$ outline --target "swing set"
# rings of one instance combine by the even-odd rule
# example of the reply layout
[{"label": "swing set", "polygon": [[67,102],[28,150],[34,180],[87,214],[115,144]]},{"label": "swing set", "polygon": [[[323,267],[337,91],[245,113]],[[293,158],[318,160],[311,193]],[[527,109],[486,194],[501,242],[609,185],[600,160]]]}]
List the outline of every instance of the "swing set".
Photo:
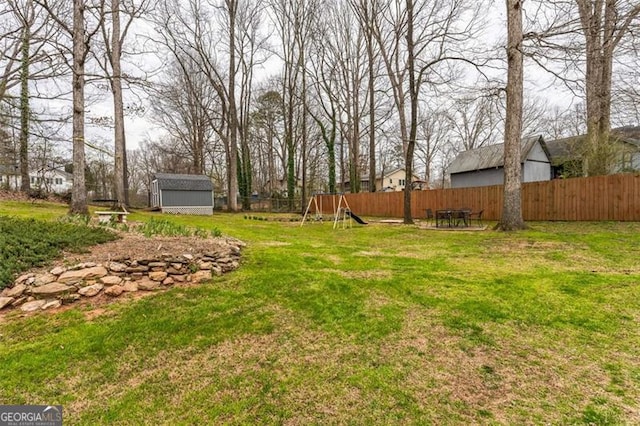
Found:
[{"label": "swing set", "polygon": [[[312,204],[314,208],[313,210],[315,214],[314,219],[321,222],[324,220],[323,211],[323,197],[320,195],[331,195],[333,223],[333,229],[339,228],[338,221],[341,221],[343,230],[347,227],[351,228],[352,224],[352,219],[361,224],[366,225],[367,223],[353,213],[344,194],[316,194],[310,199],[306,209],[300,226],[303,226],[311,210]],[[339,196],[338,201],[336,206],[336,196]]]}]

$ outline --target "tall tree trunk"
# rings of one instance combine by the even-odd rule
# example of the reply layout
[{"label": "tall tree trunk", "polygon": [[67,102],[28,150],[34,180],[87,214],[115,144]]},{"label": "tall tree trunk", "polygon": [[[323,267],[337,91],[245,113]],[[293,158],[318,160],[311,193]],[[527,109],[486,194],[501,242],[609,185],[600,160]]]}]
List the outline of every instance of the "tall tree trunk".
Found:
[{"label": "tall tree trunk", "polygon": [[122,86],[121,58],[120,11],[120,0],[111,0],[112,34],[112,40],[111,62],[113,74],[112,77],[112,88],[114,104],[114,135],[115,155],[114,174],[116,198],[119,206],[125,206],[127,202],[125,187],[126,178],[125,175],[125,159],[126,147],[124,123],[124,112]]},{"label": "tall tree trunk", "polygon": [[414,26],[414,17],[413,0],[406,0],[407,18],[407,32],[406,36],[407,44],[407,59],[409,79],[410,113],[410,122],[409,137],[406,142],[405,161],[405,173],[404,203],[403,207],[405,224],[413,224],[411,209],[411,197],[413,169],[413,157],[417,132],[417,122],[419,86],[416,81],[415,75],[414,38],[413,34]]},{"label": "tall tree trunk", "polygon": [[375,182],[376,176],[376,156],[375,133],[375,83],[374,62],[373,41],[373,37],[369,28],[367,32],[368,75],[369,79],[368,83],[369,101],[369,192],[376,192]]},{"label": "tall tree trunk", "polygon": [[[301,100],[302,104],[301,108],[302,120],[301,125],[302,139],[301,143],[302,157],[302,177],[301,200],[301,210],[306,206],[307,190],[307,162],[308,158],[307,147],[308,143],[307,114],[307,87],[306,72],[302,72],[302,82],[301,80],[302,87]],[[300,63],[302,68],[306,67],[304,39],[301,36],[300,41]]]},{"label": "tall tree trunk", "polygon": [[129,191],[129,175],[128,170],[127,153],[126,148],[123,154],[123,175],[124,183],[125,205],[128,206],[130,205]]},{"label": "tall tree trunk", "polygon": [[360,113],[358,105],[359,101],[358,86],[353,76],[352,86],[353,90],[353,97],[351,98],[352,106],[351,111],[352,109],[351,133],[350,137],[351,141],[351,160],[350,177],[352,193],[359,193],[361,189],[360,152],[360,130],[359,121]]},{"label": "tall tree trunk", "polygon": [[87,193],[85,181],[85,176],[84,123],[84,67],[86,56],[84,13],[85,6],[83,0],[74,0],[73,5],[73,47],[72,86],[73,110],[72,127],[73,149],[73,177],[72,198],[70,208],[70,214],[77,214],[88,215],[87,198]]},{"label": "tall tree trunk", "polygon": [[230,211],[238,211],[237,195],[238,191],[237,158],[237,145],[238,117],[235,96],[235,83],[236,71],[235,56],[236,52],[235,43],[235,30],[237,7],[237,0],[227,0],[229,15],[229,79],[228,86],[229,108],[229,152],[228,175],[228,207]]},{"label": "tall tree trunk", "polygon": [[22,38],[21,55],[21,68],[20,73],[21,85],[20,108],[20,170],[21,184],[20,191],[27,193],[30,189],[29,162],[29,138],[30,116],[29,87],[29,79],[30,75],[29,62],[30,43],[31,39],[30,26],[29,18],[33,9],[33,4],[29,0],[25,6]]},{"label": "tall tree trunk", "polygon": [[286,173],[287,179],[287,193],[289,210],[293,212],[296,179],[295,176],[295,147],[293,131],[293,98],[291,95],[290,100],[290,105],[288,108],[288,121],[286,133],[287,159],[286,167],[287,167]]},{"label": "tall tree trunk", "polygon": [[268,124],[267,133],[268,148],[267,159],[268,165],[269,197],[273,197],[276,186],[276,182],[277,178],[275,170],[275,157],[274,140],[274,132],[272,123],[271,122]]},{"label": "tall tree trunk", "polygon": [[331,116],[332,126],[331,131],[329,137],[324,139],[327,146],[329,174],[329,190],[330,194],[335,194],[337,189],[336,186],[336,155],[335,151],[336,129],[337,126],[335,112],[332,105],[332,118]]},{"label": "tall tree trunk", "polygon": [[522,30],[522,0],[507,0],[507,23],[508,27],[507,58],[508,62],[506,118],[505,123],[504,164],[504,200],[502,218],[499,227],[503,230],[517,230],[525,228],[522,214],[521,197],[521,144],[523,93],[523,55],[521,50],[523,37]]},{"label": "tall tree trunk", "polygon": [[296,179],[295,172],[295,151],[294,128],[293,123],[294,117],[295,83],[293,79],[291,66],[285,66],[285,77],[284,81],[286,93],[288,94],[286,106],[285,123],[286,163],[287,197],[289,210],[293,212]]}]

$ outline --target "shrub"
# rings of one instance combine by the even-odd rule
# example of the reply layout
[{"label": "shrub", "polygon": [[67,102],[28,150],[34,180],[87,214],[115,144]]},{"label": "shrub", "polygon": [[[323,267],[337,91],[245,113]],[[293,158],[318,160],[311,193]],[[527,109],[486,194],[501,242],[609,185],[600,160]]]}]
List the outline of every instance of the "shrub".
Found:
[{"label": "shrub", "polygon": [[118,237],[105,229],[89,227],[83,224],[71,223],[74,218],[69,218],[67,222],[46,222],[33,219],[24,219],[0,217],[0,289],[10,284],[16,275],[33,267],[42,266],[58,256],[62,250],[81,251],[89,246],[113,240]]},{"label": "shrub", "polygon": [[91,219],[89,215],[85,215],[75,214],[73,215],[69,215],[63,216],[58,219],[58,222],[70,224],[83,225],[88,225]]},{"label": "shrub", "polygon": [[190,236],[194,233],[187,227],[164,219],[157,219],[153,218],[138,228],[143,235],[148,237],[156,235],[167,236]]},{"label": "shrub", "polygon": [[67,204],[71,204],[72,199],[72,195],[71,191],[68,191],[63,194],[60,194],[59,197],[63,202]]},{"label": "shrub", "polygon": [[208,232],[206,230],[199,228],[192,228],[163,219],[157,219],[153,218],[136,229],[138,229],[142,234],[148,237],[156,235],[163,236],[177,236],[207,238],[210,234],[215,237],[222,236],[221,231],[215,228]]},{"label": "shrub", "polygon": [[28,194],[29,198],[41,200],[45,200],[49,197],[48,196],[47,192],[42,188],[31,188],[28,192]]}]

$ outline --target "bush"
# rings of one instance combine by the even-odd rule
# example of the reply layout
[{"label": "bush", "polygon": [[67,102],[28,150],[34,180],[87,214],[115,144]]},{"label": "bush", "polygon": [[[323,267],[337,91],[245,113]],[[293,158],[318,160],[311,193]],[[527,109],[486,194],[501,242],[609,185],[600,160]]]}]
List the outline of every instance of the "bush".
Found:
[{"label": "bush", "polygon": [[63,249],[79,252],[89,246],[113,240],[118,237],[105,229],[89,227],[83,224],[64,222],[46,222],[33,219],[24,219],[0,217],[0,288],[6,287],[12,282],[16,275],[33,267],[42,266],[57,257]]},{"label": "bush", "polygon": [[65,203],[70,205],[72,200],[72,195],[71,191],[68,191],[64,193],[59,195],[59,198]]},{"label": "bush", "polygon": [[42,188],[31,188],[28,192],[27,195],[32,199],[45,200],[49,197],[48,196],[47,192]]}]

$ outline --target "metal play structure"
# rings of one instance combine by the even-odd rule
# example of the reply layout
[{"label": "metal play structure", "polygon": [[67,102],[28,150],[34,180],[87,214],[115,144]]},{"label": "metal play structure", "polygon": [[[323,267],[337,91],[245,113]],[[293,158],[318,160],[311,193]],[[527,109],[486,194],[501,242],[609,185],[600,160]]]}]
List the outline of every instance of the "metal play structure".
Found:
[{"label": "metal play structure", "polygon": [[[306,209],[300,226],[303,226],[308,217],[312,207],[315,214],[314,219],[317,221],[324,221],[323,210],[323,197],[319,197],[322,195],[330,195],[332,203],[333,229],[336,229],[339,225],[339,221],[341,221],[343,229],[352,226],[352,219],[361,224],[366,225],[367,223],[358,216],[353,213],[344,194],[323,194],[315,193],[310,200]],[[337,204],[336,203],[336,196],[339,196]]]}]

